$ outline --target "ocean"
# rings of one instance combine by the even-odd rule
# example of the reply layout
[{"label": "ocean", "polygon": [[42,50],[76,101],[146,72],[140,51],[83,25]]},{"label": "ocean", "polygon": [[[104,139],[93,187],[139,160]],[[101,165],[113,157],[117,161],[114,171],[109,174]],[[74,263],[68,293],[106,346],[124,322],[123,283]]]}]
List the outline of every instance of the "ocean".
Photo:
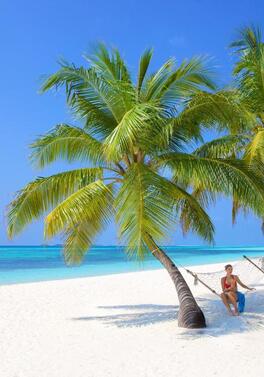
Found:
[{"label": "ocean", "polygon": [[[143,262],[128,258],[122,246],[95,246],[90,249],[83,262],[80,266],[66,266],[63,259],[62,248],[58,246],[0,246],[0,285],[21,283],[82,277],[104,275],[136,271],[150,270],[162,268],[159,262],[154,259],[151,255]],[[264,247],[216,247],[194,246],[168,246],[163,248],[178,266],[186,266],[225,262],[229,262],[243,258],[244,254],[250,257],[259,257],[264,256]]]}]

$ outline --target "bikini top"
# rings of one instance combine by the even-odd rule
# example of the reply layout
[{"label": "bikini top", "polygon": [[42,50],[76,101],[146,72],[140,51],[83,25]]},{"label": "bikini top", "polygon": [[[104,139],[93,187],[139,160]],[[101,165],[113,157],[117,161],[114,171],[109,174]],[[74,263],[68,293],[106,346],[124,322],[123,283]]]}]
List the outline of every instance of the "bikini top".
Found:
[{"label": "bikini top", "polygon": [[[224,286],[227,290],[228,289],[231,287],[232,283],[230,284],[227,283],[227,279],[226,276],[224,282]],[[232,274],[231,276],[233,280],[234,282],[235,280],[235,287],[236,285],[236,280]]]}]

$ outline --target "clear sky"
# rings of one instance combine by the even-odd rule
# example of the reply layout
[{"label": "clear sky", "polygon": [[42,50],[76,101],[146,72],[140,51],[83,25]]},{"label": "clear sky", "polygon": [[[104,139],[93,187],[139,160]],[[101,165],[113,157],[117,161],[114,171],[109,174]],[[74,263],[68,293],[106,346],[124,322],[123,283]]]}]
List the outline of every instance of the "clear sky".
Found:
[{"label": "clear sky", "polygon": [[[41,222],[32,225],[20,236],[10,243],[6,237],[4,213],[7,204],[12,198],[15,191],[37,176],[44,176],[69,167],[62,162],[40,172],[33,169],[28,160],[29,151],[28,145],[37,136],[46,132],[55,125],[62,122],[72,122],[62,95],[47,94],[39,96],[38,91],[42,75],[51,73],[57,69],[57,60],[62,56],[68,60],[78,64],[83,62],[81,55],[88,50],[92,43],[99,40],[118,47],[122,52],[132,71],[136,70],[139,56],[146,47],[153,46],[155,52],[154,61],[157,66],[170,56],[175,56],[178,61],[196,54],[208,54],[214,56],[218,67],[219,77],[223,82],[229,81],[232,64],[232,59],[227,47],[235,35],[236,30],[242,26],[253,23],[257,24],[264,30],[264,0],[180,0],[167,0],[163,1],[149,0],[142,1],[120,0],[102,1],[68,0],[38,0],[10,1],[2,0],[0,4],[1,72],[0,108],[1,130],[1,146],[0,150],[1,172],[0,210],[1,214],[0,244],[43,244],[43,227]],[[262,245],[264,239],[260,230],[259,221],[250,216],[245,219],[241,215],[235,228],[231,227],[230,202],[222,199],[210,212],[216,227],[216,245]],[[193,235],[183,238],[180,231],[176,231],[166,243],[173,244],[200,244],[203,242]],[[96,242],[100,244],[116,244],[114,225],[110,227]]]}]

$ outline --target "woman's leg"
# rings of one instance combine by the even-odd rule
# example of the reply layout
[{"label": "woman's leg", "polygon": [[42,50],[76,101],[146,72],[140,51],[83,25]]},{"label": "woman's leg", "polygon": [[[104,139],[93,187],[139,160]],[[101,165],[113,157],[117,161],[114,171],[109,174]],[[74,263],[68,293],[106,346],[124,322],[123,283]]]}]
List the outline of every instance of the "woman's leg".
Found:
[{"label": "woman's leg", "polygon": [[237,296],[236,292],[227,292],[227,295],[232,304],[233,304],[236,316],[237,315],[239,315],[237,304]]},{"label": "woman's leg", "polygon": [[233,314],[233,313],[230,306],[228,302],[228,296],[224,293],[222,293],[221,296],[221,298],[229,313],[232,314]]}]

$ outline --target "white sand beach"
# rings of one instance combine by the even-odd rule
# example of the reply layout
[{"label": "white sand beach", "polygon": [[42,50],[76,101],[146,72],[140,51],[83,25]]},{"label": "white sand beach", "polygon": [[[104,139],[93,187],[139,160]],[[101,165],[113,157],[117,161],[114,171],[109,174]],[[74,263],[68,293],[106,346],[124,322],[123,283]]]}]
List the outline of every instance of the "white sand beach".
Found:
[{"label": "white sand beach", "polygon": [[[207,318],[208,328],[203,330],[186,330],[178,328],[176,319],[177,307],[176,293],[166,270],[157,270],[96,277],[5,286],[0,286],[0,353],[1,357],[0,370],[0,377],[133,377],[173,376],[182,377],[206,377],[231,375],[241,377],[262,376],[264,367],[264,284],[260,282],[256,291],[247,295],[246,312],[239,317],[229,317],[221,302],[201,285],[194,287],[189,276],[185,275],[191,285],[192,290]],[[223,264],[203,266],[204,270],[215,270],[222,268]]]}]

